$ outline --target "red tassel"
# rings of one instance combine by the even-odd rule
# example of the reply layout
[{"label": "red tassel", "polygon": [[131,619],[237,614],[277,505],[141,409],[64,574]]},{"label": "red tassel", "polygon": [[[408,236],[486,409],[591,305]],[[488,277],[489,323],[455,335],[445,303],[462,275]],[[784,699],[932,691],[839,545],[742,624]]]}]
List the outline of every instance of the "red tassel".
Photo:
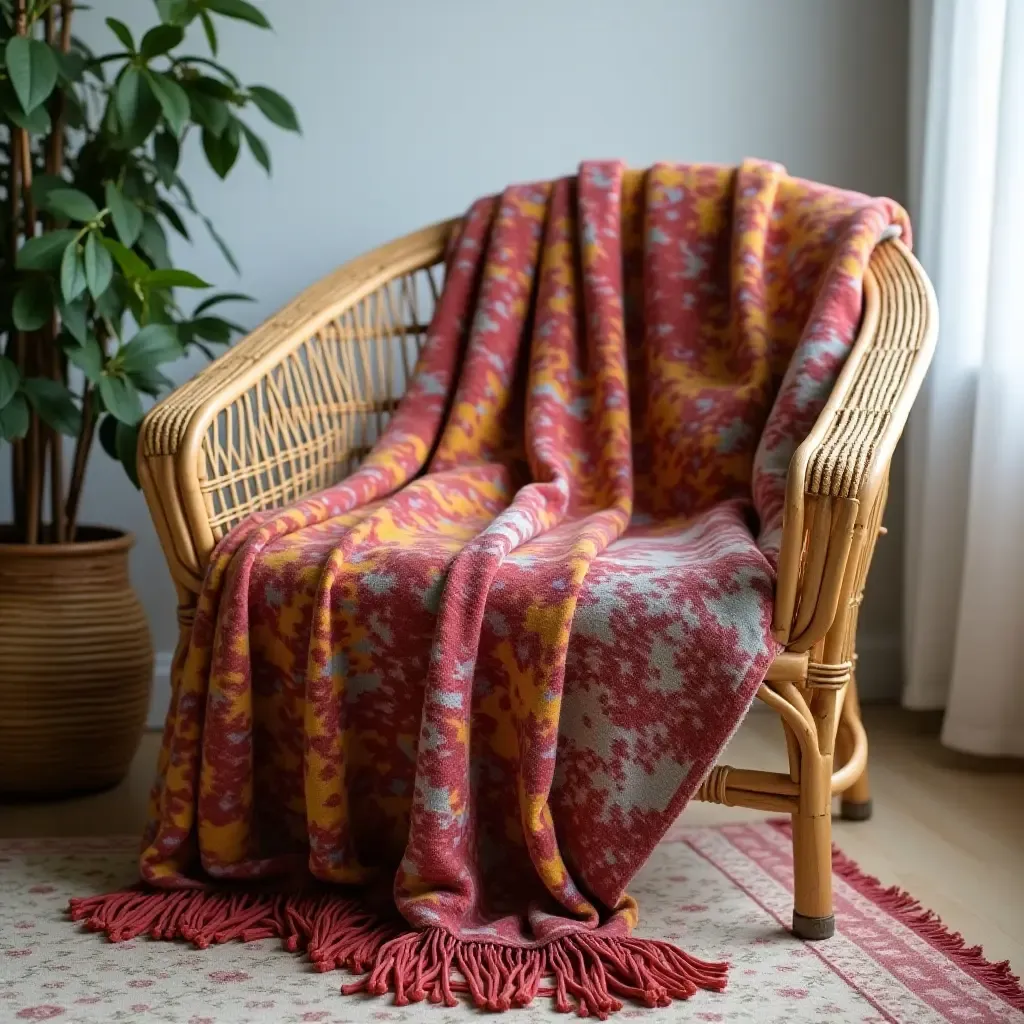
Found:
[{"label": "red tassel", "polygon": [[[618,996],[629,997],[648,1006],[666,1006],[674,999],[687,999],[701,989],[721,991],[726,985],[727,964],[703,962],[664,942],[628,937],[608,937],[586,932],[569,933],[539,948],[508,947],[494,943],[460,939],[439,929],[403,934],[380,946],[375,965],[367,977],[342,987],[343,994],[394,992],[397,1006],[428,999],[455,1006],[454,992],[466,991],[477,1008],[496,1011],[529,1005],[537,994],[553,995],[556,1010],[604,1019],[624,1005]],[[553,975],[554,987],[543,991],[539,983],[544,976]],[[453,964],[464,981],[451,980]]]},{"label": "red tassel", "polygon": [[[648,1006],[664,1006],[704,989],[719,991],[725,987],[727,964],[703,962],[662,941],[625,937],[609,937],[587,931],[568,933],[536,949],[460,938],[438,927],[411,933],[400,920],[382,920],[355,901],[332,891],[281,893],[148,890],[138,887],[126,891],[71,901],[70,917],[118,942],[146,935],[158,940],[185,939],[200,948],[231,941],[278,937],[289,951],[304,950],[320,972],[343,968],[366,976],[342,987],[341,992],[393,993],[397,1006],[426,1000],[456,1007],[456,993],[467,993],[477,1008],[498,1011],[529,1005],[538,994],[553,997],[557,1010],[605,1019],[629,998]],[[552,986],[542,987],[544,977],[552,978]]]}]

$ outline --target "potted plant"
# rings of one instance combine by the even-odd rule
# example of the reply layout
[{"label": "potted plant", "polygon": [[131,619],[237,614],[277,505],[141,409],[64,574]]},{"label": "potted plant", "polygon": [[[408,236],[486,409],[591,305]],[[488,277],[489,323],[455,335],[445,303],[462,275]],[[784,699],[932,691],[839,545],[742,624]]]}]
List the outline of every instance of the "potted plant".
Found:
[{"label": "potted plant", "polygon": [[170,261],[167,230],[189,237],[191,229],[205,227],[237,273],[233,257],[178,172],[182,146],[199,144],[212,170],[223,179],[233,169],[242,147],[269,173],[269,150],[251,124],[253,111],[285,130],[298,131],[295,113],[283,96],[263,85],[247,85],[217,60],[219,29],[229,20],[269,30],[265,14],[246,0],[156,0],[152,27],[139,36],[109,17],[110,51],[95,54],[73,34],[72,19],[99,16],[66,0],[0,0],[0,187],[3,191],[0,254],[0,445],[9,445],[13,521],[0,527],[0,793],[51,793],[105,787],[123,778],[141,735],[151,682],[152,650],[146,620],[128,580],[127,557],[133,538],[113,528],[79,524],[79,509],[90,456],[98,446],[119,462],[136,485],[135,452],[145,396],[157,396],[172,385],[163,368],[195,346],[210,356],[242,329],[222,315],[221,304],[246,298],[232,293],[202,294],[210,285]]}]

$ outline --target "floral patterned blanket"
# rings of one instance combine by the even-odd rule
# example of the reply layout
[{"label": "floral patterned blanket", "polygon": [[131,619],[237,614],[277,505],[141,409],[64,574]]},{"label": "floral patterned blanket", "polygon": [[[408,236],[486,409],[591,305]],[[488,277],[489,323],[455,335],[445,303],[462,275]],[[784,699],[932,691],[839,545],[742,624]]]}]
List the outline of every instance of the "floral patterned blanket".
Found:
[{"label": "floral patterned blanket", "polygon": [[76,901],[73,915],[116,939],[142,934],[206,943],[278,935],[325,970],[340,966],[366,975],[346,988],[450,1003],[463,991],[480,1007],[503,1009],[549,994],[558,1008],[605,1016],[629,998],[654,1006],[725,984],[725,965],[701,962],[668,943],[631,936],[638,910],[625,888],[696,789],[746,711],[777,649],[769,629],[787,466],[831,389],[859,325],[862,277],[874,244],[906,216],[895,204],[794,179],[776,164],[750,161],[737,168],[662,164],[638,173],[611,162],[585,163],[575,178],[517,186],[473,204],[451,245],[444,288],[414,380],[363,467],[341,483],[279,513],[251,518],[220,543],[207,576],[188,651],[180,652],[137,890]]}]

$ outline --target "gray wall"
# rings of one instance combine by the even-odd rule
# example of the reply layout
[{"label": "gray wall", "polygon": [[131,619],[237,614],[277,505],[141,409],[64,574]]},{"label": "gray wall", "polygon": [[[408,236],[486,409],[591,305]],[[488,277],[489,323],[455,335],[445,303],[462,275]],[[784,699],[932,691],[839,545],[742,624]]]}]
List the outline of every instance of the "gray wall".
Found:
[{"label": "gray wall", "polygon": [[[262,5],[277,28],[273,34],[222,22],[222,60],[246,82],[271,84],[293,100],[305,128],[302,138],[267,129],[275,170],[269,181],[247,156],[226,185],[213,177],[195,149],[185,156],[186,177],[240,258],[243,276],[237,282],[200,230],[196,246],[176,249],[180,264],[223,286],[239,287],[258,299],[239,313],[251,326],[335,265],[380,242],[465,208],[470,200],[507,182],[566,173],[583,158],[620,157],[637,166],[664,159],[735,162],[750,154],[780,161],[796,174],[899,199],[905,198],[907,7],[903,0],[527,0],[501,4],[493,0],[270,0]],[[132,572],[151,618],[157,651],[169,652],[175,640],[173,595],[143,501],[101,452],[91,465],[83,518],[129,528],[139,537]],[[862,678],[869,694],[895,696],[898,679],[900,486],[888,518],[893,530],[879,555],[863,622]],[[101,14],[138,26],[151,22],[154,8],[140,0],[93,0],[94,11],[78,15],[83,37],[106,46]],[[176,367],[180,379],[197,370],[199,363]]]}]

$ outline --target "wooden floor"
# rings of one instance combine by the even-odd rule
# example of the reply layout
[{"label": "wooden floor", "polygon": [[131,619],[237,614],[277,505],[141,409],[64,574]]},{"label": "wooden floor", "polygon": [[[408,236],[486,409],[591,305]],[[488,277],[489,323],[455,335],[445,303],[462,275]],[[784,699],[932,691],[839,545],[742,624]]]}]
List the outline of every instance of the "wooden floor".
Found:
[{"label": "wooden floor", "polygon": [[[1024,969],[1024,765],[991,766],[943,751],[936,738],[939,719],[888,708],[868,708],[865,716],[871,744],[871,765],[875,810],[874,819],[865,823],[836,822],[835,839],[845,852],[886,883],[901,885],[972,943],[980,943],[991,960],[1009,959],[1019,975]],[[96,796],[46,804],[0,806],[0,837],[15,837],[131,833],[140,830],[158,744],[157,734],[147,734],[128,779],[118,788]],[[721,760],[734,766],[786,769],[778,719],[769,711],[754,709]],[[765,817],[759,812],[694,803],[685,812],[685,821],[696,824]]]}]

